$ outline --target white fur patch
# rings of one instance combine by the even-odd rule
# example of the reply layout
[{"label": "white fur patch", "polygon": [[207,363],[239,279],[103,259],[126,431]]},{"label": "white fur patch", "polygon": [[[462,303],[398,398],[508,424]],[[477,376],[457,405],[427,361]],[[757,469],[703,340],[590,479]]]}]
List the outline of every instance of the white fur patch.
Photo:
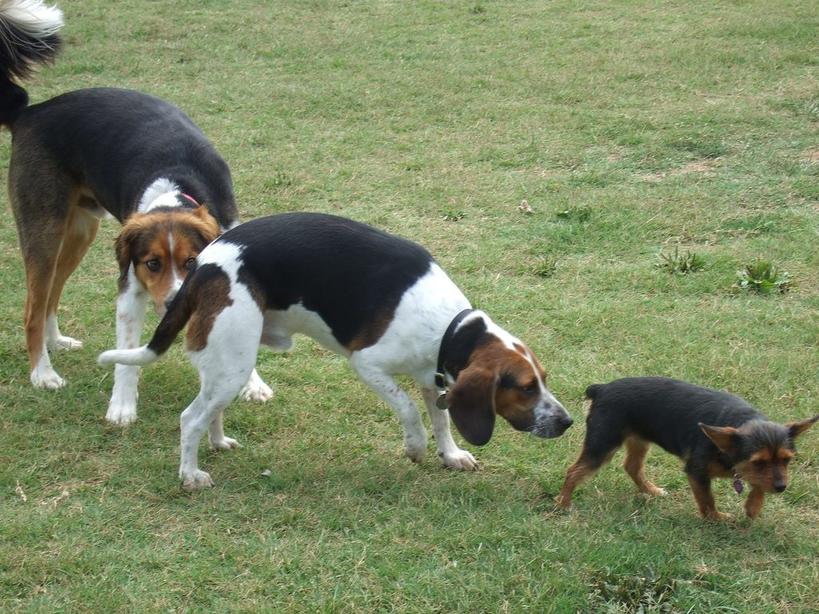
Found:
[{"label": "white fur patch", "polygon": [[197,257],[197,266],[202,266],[206,264],[215,264],[227,274],[230,280],[232,286],[236,284],[238,277],[238,271],[242,263],[241,256],[244,246],[224,241],[215,241],[206,247]]},{"label": "white fur patch", "polygon": [[158,207],[176,207],[180,206],[177,196],[182,193],[178,185],[166,178],[159,178],[150,184],[143,194],[139,202],[137,209],[137,213],[146,213]]}]

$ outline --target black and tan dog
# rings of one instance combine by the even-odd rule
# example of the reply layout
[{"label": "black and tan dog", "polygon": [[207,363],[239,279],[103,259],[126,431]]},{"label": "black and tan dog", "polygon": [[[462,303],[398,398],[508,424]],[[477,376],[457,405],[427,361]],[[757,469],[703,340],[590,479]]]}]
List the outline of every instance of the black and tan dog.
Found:
[{"label": "black and tan dog", "polygon": [[650,444],[654,443],[685,461],[684,468],[702,517],[723,520],[727,515],[717,511],[711,489],[711,480],[716,477],[733,478],[737,492],[741,492],[743,479],[749,483],[751,490],[745,505],[746,514],[752,518],[758,515],[763,505],[765,492],[784,492],[788,483],[788,464],[795,453],[794,439],[818,420],[819,416],[782,425],[772,422],[742,399],[729,393],[661,377],[622,378],[607,384],[590,386],[585,393],[592,401],[587,420],[587,428],[581,456],[569,469],[557,500],[560,507],[568,508],[575,488],[611,459],[616,450],[625,443],[626,449],[625,470],[643,493],[653,495],[666,494],[645,477],[643,465]]},{"label": "black and tan dog", "polygon": [[[80,348],[82,343],[59,332],[56,309],[66,280],[76,268],[95,237],[101,218],[111,215],[125,225],[115,247],[120,269],[120,291],[117,303],[117,345],[122,348],[137,347],[148,301],[161,313],[176,292],[198,253],[223,230],[238,224],[229,168],[195,124],[177,107],[151,96],[133,91],[107,88],[77,90],[29,107],[27,92],[18,84],[38,65],[52,61],[60,46],[61,11],[38,0],[10,0],[0,4],[0,123],[12,131],[12,147],[9,174],[9,195],[17,226],[26,273],[27,295],[24,318],[32,385],[53,390],[65,384],[50,363],[49,350]],[[132,367],[117,368],[107,420],[125,425],[136,418],[138,369]],[[247,398],[265,399],[272,393],[254,372],[243,395]]]}]

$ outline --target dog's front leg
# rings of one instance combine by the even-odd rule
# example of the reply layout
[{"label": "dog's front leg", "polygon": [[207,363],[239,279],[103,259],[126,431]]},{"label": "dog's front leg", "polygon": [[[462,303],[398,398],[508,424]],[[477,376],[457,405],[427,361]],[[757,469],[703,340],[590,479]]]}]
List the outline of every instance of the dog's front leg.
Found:
[{"label": "dog's front leg", "polygon": [[353,367],[361,379],[381,397],[397,414],[404,431],[404,444],[406,457],[419,464],[425,456],[427,444],[427,435],[419,411],[407,393],[400,388],[397,383],[391,376],[379,369],[367,363],[366,359],[362,359],[360,353],[354,353],[350,360]]},{"label": "dog's front leg", "polygon": [[473,455],[467,451],[460,449],[454,441],[451,434],[448,411],[439,409],[436,404],[438,393],[437,389],[422,388],[422,394],[431,422],[439,457],[445,467],[460,470],[478,470],[478,464]]},{"label": "dog's front leg", "polygon": [[[118,349],[138,348],[147,306],[147,294],[138,287],[136,282],[128,284],[124,291],[118,295],[116,313],[116,333]],[[113,390],[105,419],[114,424],[124,426],[133,423],[137,416],[137,410],[139,367],[119,364],[115,367]]]}]

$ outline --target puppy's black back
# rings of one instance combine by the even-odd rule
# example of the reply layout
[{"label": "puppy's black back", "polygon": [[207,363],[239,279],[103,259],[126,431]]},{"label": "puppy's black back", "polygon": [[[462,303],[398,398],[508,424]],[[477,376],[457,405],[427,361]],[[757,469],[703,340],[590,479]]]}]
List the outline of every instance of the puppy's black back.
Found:
[{"label": "puppy's black back", "polygon": [[593,433],[618,434],[620,439],[633,434],[659,445],[669,452],[684,458],[697,451],[707,449],[716,454],[716,449],[698,426],[700,422],[708,425],[738,427],[750,420],[765,418],[758,411],[741,398],[726,392],[707,388],[669,378],[657,377],[621,378],[609,383],[589,386],[585,394],[593,401],[588,420],[588,437]]}]

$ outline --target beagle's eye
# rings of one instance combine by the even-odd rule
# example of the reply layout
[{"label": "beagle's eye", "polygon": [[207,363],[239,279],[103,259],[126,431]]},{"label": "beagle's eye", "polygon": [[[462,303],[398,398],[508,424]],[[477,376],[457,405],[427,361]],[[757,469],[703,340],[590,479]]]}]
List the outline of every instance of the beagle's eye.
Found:
[{"label": "beagle's eye", "polygon": [[158,259],[151,259],[144,263],[146,267],[149,271],[154,272],[158,272],[161,268],[161,261]]},{"label": "beagle's eye", "polygon": [[188,271],[190,271],[194,269],[196,264],[196,258],[192,257],[186,260],[184,264],[184,268]]},{"label": "beagle's eye", "polygon": [[538,390],[537,384],[534,382],[520,387],[520,389],[524,394],[529,395],[535,394]]}]

